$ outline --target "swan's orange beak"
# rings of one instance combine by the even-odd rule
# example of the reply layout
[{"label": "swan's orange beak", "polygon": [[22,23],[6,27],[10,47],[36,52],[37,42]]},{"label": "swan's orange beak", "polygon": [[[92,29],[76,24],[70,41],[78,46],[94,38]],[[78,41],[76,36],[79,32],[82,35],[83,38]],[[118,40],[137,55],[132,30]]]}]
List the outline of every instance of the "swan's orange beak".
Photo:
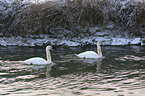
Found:
[{"label": "swan's orange beak", "polygon": [[49,49],[53,51],[55,50],[51,49]]},{"label": "swan's orange beak", "polygon": [[104,46],[104,43],[100,42],[102,43],[99,45]]}]

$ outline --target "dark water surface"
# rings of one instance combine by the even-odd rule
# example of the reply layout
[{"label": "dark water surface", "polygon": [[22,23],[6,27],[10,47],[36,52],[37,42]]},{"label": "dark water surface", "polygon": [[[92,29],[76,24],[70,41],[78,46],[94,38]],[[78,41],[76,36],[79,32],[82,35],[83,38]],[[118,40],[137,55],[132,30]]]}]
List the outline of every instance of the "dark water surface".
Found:
[{"label": "dark water surface", "polygon": [[80,59],[76,58],[73,54],[77,54],[86,50],[96,50],[96,47],[88,48],[83,48],[75,47],[65,48],[57,47],[53,49],[56,51],[51,51],[52,60],[54,63],[52,66],[48,65],[42,66],[30,65],[26,65],[17,61],[22,61],[31,57],[37,56],[45,58],[45,48],[40,48],[18,47],[11,46],[9,47],[0,47],[0,95],[3,96],[3,95],[10,96],[8,95],[17,96],[57,96],[144,96],[145,92],[145,47],[135,46],[105,46],[102,48],[104,59]]}]

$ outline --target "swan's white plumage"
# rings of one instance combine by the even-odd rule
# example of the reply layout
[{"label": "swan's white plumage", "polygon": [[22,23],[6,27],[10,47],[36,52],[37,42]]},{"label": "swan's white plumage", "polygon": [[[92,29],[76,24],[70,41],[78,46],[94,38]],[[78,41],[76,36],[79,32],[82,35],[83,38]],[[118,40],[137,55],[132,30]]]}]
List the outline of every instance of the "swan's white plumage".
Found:
[{"label": "swan's white plumage", "polygon": [[75,56],[77,56],[81,58],[101,58],[96,52],[92,51],[87,51],[82,53],[81,53]]},{"label": "swan's white plumage", "polygon": [[33,57],[35,58],[31,58],[24,61],[23,63],[28,64],[49,64],[48,61],[45,60],[45,59],[38,57]]},{"label": "swan's white plumage", "polygon": [[88,51],[81,53],[75,56],[78,56],[80,58],[101,58],[102,56],[101,46],[100,48],[101,41],[98,41],[97,44],[97,49],[98,55],[96,52],[92,51]]},{"label": "swan's white plumage", "polygon": [[49,50],[53,48],[51,46],[47,46],[46,49],[46,53],[47,61],[44,59],[39,57],[35,57],[28,59],[22,62],[25,64],[35,64],[39,65],[46,64],[51,64],[52,63],[51,58],[50,51]]}]

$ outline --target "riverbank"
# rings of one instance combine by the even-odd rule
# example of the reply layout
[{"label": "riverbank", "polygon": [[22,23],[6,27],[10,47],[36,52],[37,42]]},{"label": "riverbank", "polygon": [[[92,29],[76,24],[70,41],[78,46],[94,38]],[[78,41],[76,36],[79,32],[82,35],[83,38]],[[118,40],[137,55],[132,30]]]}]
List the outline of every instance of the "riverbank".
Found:
[{"label": "riverbank", "polygon": [[104,41],[106,45],[120,45],[137,44],[142,43],[141,38],[145,36],[145,21],[144,17],[145,8],[144,10],[145,2],[142,0],[117,0],[119,1],[113,0],[68,0],[62,0],[58,2],[58,0],[53,0],[45,2],[30,2],[26,0],[22,0],[12,1],[6,0],[1,2],[1,8],[0,29],[0,46],[10,46],[14,45],[19,46],[41,46],[47,44],[55,45],[74,46],[95,45],[97,41]]},{"label": "riverbank", "polygon": [[[103,41],[103,44],[106,45],[125,45],[136,44],[140,44],[142,42],[140,37],[136,38],[138,37],[129,38],[123,37],[113,37],[105,36],[104,35],[108,35],[104,33],[105,34],[101,33],[103,34],[99,34],[100,36],[101,37],[92,36],[88,37],[86,36],[82,38],[74,38],[70,39],[62,38],[57,39],[52,37],[53,36],[47,35],[42,34],[38,36],[36,35],[32,35],[28,37],[15,36],[7,37],[0,37],[0,46],[32,46],[30,47],[41,46],[49,45],[60,46],[69,46],[67,47],[74,46],[81,46],[81,47],[85,46],[89,46],[96,45],[97,43],[97,41]],[[104,36],[102,37],[101,36],[101,35]]]}]

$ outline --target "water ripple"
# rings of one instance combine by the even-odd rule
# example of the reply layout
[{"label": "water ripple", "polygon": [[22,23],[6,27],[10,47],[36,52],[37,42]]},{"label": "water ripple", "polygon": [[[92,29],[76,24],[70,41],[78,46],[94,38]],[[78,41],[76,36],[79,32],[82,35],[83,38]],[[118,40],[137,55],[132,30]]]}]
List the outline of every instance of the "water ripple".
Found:
[{"label": "water ripple", "polygon": [[[109,58],[102,59],[102,62],[95,60],[91,63],[90,60],[85,59],[77,59],[77,58],[70,55],[65,57],[61,56],[55,54],[51,57],[56,56],[53,61],[55,64],[52,66],[43,66],[25,65],[19,62],[3,61],[0,62],[0,95],[4,95],[9,96],[9,95],[18,96],[18,95],[35,96],[39,95],[50,96],[103,96],[144,96],[145,92],[144,93],[145,87],[145,73],[144,62],[139,61],[131,59],[131,61],[127,60],[125,61],[118,60],[114,59],[120,57],[114,54],[113,55],[113,56]],[[137,56],[140,57],[144,57],[142,56]]]}]

